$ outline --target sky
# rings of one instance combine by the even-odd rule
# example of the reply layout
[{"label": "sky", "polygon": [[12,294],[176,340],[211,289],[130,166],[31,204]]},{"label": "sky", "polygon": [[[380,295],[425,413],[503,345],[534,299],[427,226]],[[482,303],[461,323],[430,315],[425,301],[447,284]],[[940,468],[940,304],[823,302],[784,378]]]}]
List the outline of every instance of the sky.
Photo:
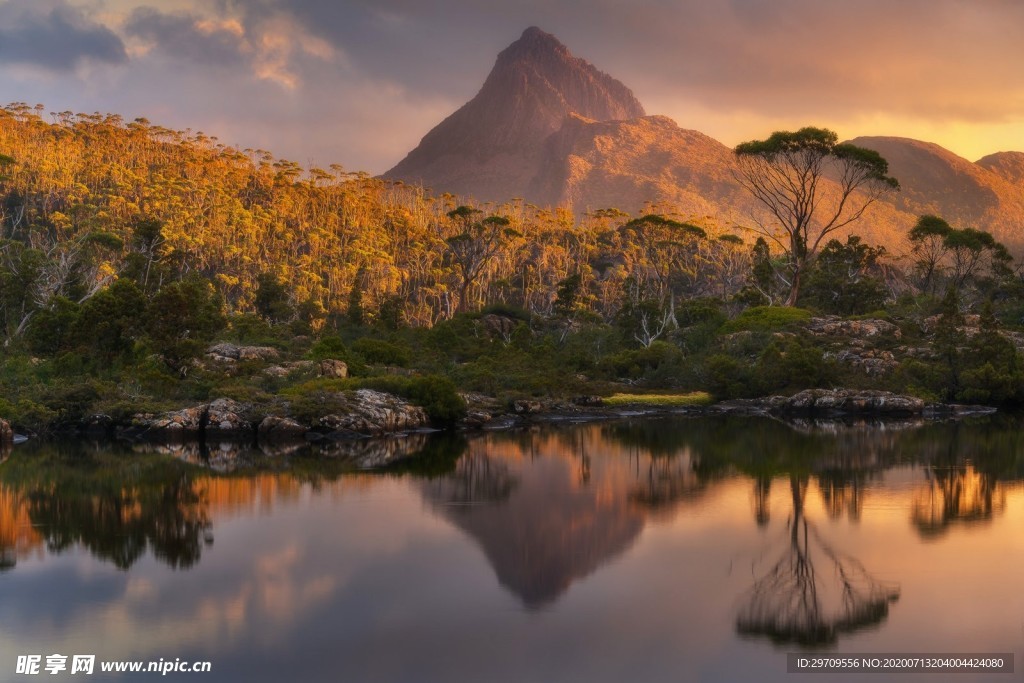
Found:
[{"label": "sky", "polygon": [[991,152],[1024,149],[1024,3],[1012,0],[419,0],[0,0],[0,102],[43,103],[46,112],[111,112],[172,128],[198,130],[238,148],[264,149],[299,163],[381,173],[397,163],[431,128],[477,93],[499,52],[533,24],[557,36],[572,52],[629,85],[649,113],[669,115],[681,126],[702,131],[730,145],[811,124],[833,128],[843,139],[864,135],[897,135],[935,142],[973,161]]}]

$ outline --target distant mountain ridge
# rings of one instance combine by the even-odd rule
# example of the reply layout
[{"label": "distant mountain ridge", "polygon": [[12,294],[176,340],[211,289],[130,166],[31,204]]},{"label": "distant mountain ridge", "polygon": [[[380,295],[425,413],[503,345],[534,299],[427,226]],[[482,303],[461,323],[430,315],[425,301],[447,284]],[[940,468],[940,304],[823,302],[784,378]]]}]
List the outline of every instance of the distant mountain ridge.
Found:
[{"label": "distant mountain ridge", "polygon": [[[721,225],[745,225],[758,208],[734,178],[735,162],[731,148],[698,131],[686,130],[665,116],[646,116],[642,105],[625,85],[574,55],[555,37],[533,26],[501,53],[478,95],[430,131],[405,159],[385,174],[385,178],[420,183],[436,192],[449,192],[482,201],[501,202],[517,197],[542,206],[570,206],[577,212],[614,207],[634,214],[653,202],[672,205],[682,214],[715,217]],[[920,214],[939,214],[955,225],[987,229],[1020,254],[1024,249],[1024,152],[999,152],[973,163],[933,143],[898,137],[858,137],[849,142],[878,151],[889,161],[891,174],[899,180],[903,191],[876,205],[851,229],[871,241],[902,250],[906,235]]]}]

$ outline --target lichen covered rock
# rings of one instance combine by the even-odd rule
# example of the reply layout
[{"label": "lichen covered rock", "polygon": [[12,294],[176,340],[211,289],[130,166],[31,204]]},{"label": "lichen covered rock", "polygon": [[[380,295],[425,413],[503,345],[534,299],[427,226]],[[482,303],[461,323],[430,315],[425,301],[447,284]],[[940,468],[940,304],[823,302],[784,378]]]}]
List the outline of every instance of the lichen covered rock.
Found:
[{"label": "lichen covered rock", "polygon": [[418,429],[428,426],[429,418],[423,408],[413,405],[394,395],[368,389],[362,389],[340,395],[344,410],[319,418],[319,427],[335,432],[350,433],[356,435],[372,435]]}]

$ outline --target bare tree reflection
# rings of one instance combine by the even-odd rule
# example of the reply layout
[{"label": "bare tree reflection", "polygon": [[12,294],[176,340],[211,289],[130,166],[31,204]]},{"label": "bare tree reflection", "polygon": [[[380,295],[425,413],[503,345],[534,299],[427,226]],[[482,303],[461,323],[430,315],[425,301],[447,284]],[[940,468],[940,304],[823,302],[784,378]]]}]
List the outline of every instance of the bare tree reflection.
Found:
[{"label": "bare tree reflection", "polygon": [[888,614],[889,604],[898,599],[899,587],[875,580],[857,559],[838,552],[825,542],[805,517],[804,508],[807,486],[807,477],[790,476],[793,511],[787,529],[787,546],[780,558],[756,580],[737,618],[737,631],[743,635],[766,636],[777,642],[790,642],[806,645],[822,645],[834,642],[840,634],[880,623]]}]

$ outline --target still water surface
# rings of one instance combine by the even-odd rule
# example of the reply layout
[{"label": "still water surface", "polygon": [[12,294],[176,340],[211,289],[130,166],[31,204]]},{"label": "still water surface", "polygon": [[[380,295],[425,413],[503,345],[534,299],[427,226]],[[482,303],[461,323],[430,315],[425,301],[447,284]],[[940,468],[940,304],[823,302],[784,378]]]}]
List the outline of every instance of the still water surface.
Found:
[{"label": "still water surface", "polygon": [[[17,654],[96,654],[98,660],[210,660],[213,672],[168,677],[212,681],[587,681],[794,681],[786,671],[786,652],[1012,652],[1024,670],[1024,422],[1006,418],[947,424],[795,428],[768,419],[655,419],[562,427],[468,438],[445,436],[384,444],[423,452],[414,466],[382,472],[356,471],[345,457],[296,449],[261,454],[235,448],[130,450],[122,446],[34,444],[14,450],[0,467],[0,680],[28,680],[14,673]],[[1014,680],[1018,675],[960,675],[914,680]],[[835,680],[835,676],[798,675],[795,680]]]}]

